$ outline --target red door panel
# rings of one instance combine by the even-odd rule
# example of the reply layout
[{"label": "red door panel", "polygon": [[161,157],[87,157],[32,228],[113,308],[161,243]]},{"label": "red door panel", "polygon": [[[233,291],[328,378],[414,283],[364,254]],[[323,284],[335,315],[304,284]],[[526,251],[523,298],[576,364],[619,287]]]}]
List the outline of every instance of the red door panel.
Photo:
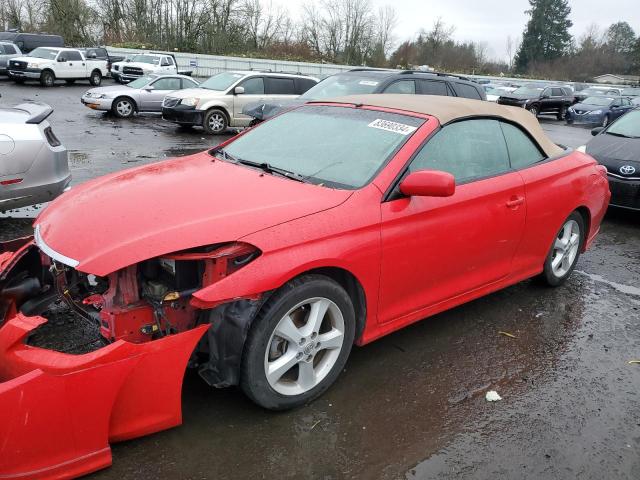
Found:
[{"label": "red door panel", "polygon": [[510,273],[512,260],[524,229],[526,204],[522,179],[518,173],[515,172],[459,186],[453,196],[445,198],[422,197],[402,198],[382,204],[382,256],[379,321],[385,323],[503,278]]}]

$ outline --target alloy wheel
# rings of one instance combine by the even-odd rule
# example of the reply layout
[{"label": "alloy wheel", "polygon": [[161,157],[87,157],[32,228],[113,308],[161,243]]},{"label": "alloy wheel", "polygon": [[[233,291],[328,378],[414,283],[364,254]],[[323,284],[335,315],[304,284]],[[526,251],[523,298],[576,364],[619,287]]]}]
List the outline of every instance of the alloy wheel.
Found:
[{"label": "alloy wheel", "polygon": [[222,131],[225,127],[226,122],[224,118],[222,113],[215,112],[209,116],[208,123],[209,129],[213,132],[217,133]]},{"label": "alloy wheel", "polygon": [[343,315],[339,307],[331,300],[320,296],[302,301],[289,310],[278,322],[267,344],[264,360],[264,373],[269,384],[278,394],[290,396],[303,394],[313,389],[329,374],[339,358],[345,340],[345,324]]},{"label": "alloy wheel", "polygon": [[116,110],[119,115],[123,117],[127,117],[131,115],[133,111],[133,107],[130,101],[126,100],[121,100],[117,103],[116,108]]},{"label": "alloy wheel", "polygon": [[553,249],[553,256],[551,261],[551,265],[553,273],[556,277],[560,278],[566,275],[572,267],[576,259],[579,250],[581,234],[579,225],[575,220],[571,219],[564,224],[555,241]]}]

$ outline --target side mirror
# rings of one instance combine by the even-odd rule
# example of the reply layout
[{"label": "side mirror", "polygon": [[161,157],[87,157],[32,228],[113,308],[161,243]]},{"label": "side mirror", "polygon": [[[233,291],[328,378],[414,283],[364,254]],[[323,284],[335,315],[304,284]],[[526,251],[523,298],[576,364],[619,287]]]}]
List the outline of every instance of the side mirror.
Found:
[{"label": "side mirror", "polygon": [[150,92],[156,89],[155,88],[153,85],[149,85],[149,86],[144,87],[144,90],[148,92]]},{"label": "side mirror", "polygon": [[548,99],[551,97],[547,94],[543,94],[542,96],[541,94],[541,99]]},{"label": "side mirror", "polygon": [[244,94],[245,92],[245,91],[244,87],[240,86],[238,86],[234,88],[234,94],[237,95]]},{"label": "side mirror", "polygon": [[600,133],[604,130],[604,127],[596,127],[591,130],[591,135],[594,136],[598,135]]},{"label": "side mirror", "polygon": [[455,179],[453,175],[447,172],[431,170],[423,170],[412,172],[400,182],[400,190],[402,194],[409,196],[418,196],[447,197],[452,196],[455,192]]}]

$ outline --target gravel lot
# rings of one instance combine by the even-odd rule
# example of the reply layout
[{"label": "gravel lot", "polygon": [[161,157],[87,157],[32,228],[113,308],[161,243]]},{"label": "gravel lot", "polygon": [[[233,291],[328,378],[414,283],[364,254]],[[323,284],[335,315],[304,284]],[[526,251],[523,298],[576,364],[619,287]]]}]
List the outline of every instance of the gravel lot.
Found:
[{"label": "gravel lot", "polygon": [[[114,467],[93,476],[100,479],[337,478],[486,479],[640,479],[640,365],[627,363],[640,357],[640,215],[630,212],[610,211],[594,248],[581,258],[577,270],[565,287],[549,289],[528,281],[421,322],[362,348],[355,349],[342,377],[326,395],[308,407],[291,412],[271,413],[257,408],[236,389],[213,390],[189,373],[184,386],[184,426],[113,447]],[[197,130],[183,132],[155,115],[143,115],[128,121],[86,109],[78,100],[87,86],[61,86],[50,90],[1,82],[2,103],[9,106],[24,100],[43,100],[56,108],[50,123],[69,151],[75,183],[123,168],[204,149],[226,138],[206,136]],[[591,138],[587,128],[567,127],[554,120],[540,120],[551,139],[576,148]],[[29,219],[0,219],[0,240],[29,232]],[[488,389],[497,390],[504,400],[492,404],[483,397]],[[511,332],[516,338],[499,335],[499,331]]]}]

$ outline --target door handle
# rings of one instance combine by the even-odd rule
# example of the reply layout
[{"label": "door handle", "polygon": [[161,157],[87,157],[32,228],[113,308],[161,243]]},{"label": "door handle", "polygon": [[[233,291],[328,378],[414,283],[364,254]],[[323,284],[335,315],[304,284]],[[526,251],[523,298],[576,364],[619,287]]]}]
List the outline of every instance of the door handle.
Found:
[{"label": "door handle", "polygon": [[524,197],[518,196],[513,196],[505,205],[509,208],[514,209],[523,204],[525,200]]}]

